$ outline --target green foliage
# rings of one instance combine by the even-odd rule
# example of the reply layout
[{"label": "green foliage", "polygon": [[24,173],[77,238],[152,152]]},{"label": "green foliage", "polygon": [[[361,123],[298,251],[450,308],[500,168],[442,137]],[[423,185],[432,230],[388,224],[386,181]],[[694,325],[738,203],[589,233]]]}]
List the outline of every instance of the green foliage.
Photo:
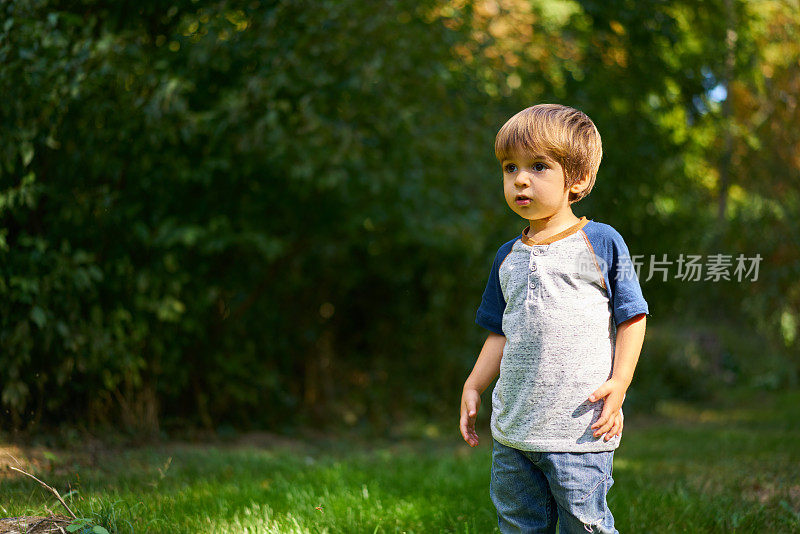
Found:
[{"label": "green foliage", "polygon": [[[13,0],[0,5],[0,294],[6,306],[0,322],[0,420],[18,429],[60,421],[123,426],[141,433],[179,425],[286,428],[294,424],[356,425],[382,434],[407,413],[435,416],[450,413],[483,335],[472,321],[496,246],[521,229],[503,204],[491,143],[498,128],[511,114],[532,103],[555,100],[581,108],[594,119],[603,135],[605,154],[595,189],[575,210],[618,227],[634,253],[762,252],[766,259],[760,284],[690,286],[679,282],[644,284],[654,321],[687,311],[756,325],[761,339],[781,335],[777,358],[791,371],[777,377],[779,384],[797,382],[798,364],[784,357],[797,348],[800,305],[797,250],[763,228],[774,225],[793,237],[800,203],[791,185],[798,175],[791,134],[767,128],[761,108],[776,122],[795,108],[754,106],[753,102],[779,102],[797,80],[797,49],[781,42],[796,13],[766,1],[764,11],[741,2],[534,2],[487,14],[485,5],[438,1],[197,1],[120,3]],[[724,20],[736,29],[735,70],[728,69]],[[737,98],[730,110],[709,95],[720,84]],[[674,376],[666,390],[678,391],[686,378]],[[769,175],[770,188],[751,177]]]},{"label": "green foliage", "polygon": [[791,387],[796,379],[791,368],[786,367],[780,344],[753,334],[746,324],[734,322],[729,319],[713,323],[698,317],[673,317],[649,329],[633,383],[626,397],[626,406],[635,411],[652,411],[669,398],[704,404],[724,395],[733,387],[755,389],[779,389]]},{"label": "green foliage", "polygon": [[[14,312],[4,316],[3,403],[19,427],[30,413],[71,418],[69,404],[87,407],[96,422],[108,421],[118,408],[132,429],[155,428],[157,411],[211,425],[223,417],[240,425],[276,423],[299,405],[334,407],[347,387],[356,391],[340,401],[361,414],[374,404],[374,385],[385,389],[401,355],[420,350],[418,339],[431,333],[425,314],[430,307],[472,306],[481,281],[469,276],[471,291],[457,293],[456,277],[467,278],[474,266],[462,259],[480,249],[463,229],[478,225],[483,196],[466,186],[491,155],[473,157],[474,146],[490,146],[491,133],[466,66],[455,65],[450,45],[464,37],[440,23],[436,3],[399,2],[385,6],[352,2],[274,4],[183,3],[163,13],[144,5],[136,12],[99,3],[94,9],[43,2],[12,2],[6,6],[4,75],[14,106],[3,106],[6,122],[21,126],[4,134],[3,147],[19,147],[3,159],[3,296]],[[404,334],[396,335],[396,324],[414,316]],[[402,391],[381,392],[381,403]],[[445,339],[426,348],[448,347]],[[355,375],[362,385],[344,383]]]},{"label": "green foliage", "polygon": [[66,527],[66,531],[71,533],[86,534],[109,534],[109,531],[105,528],[99,525],[95,525],[92,520],[81,518],[74,521]]}]

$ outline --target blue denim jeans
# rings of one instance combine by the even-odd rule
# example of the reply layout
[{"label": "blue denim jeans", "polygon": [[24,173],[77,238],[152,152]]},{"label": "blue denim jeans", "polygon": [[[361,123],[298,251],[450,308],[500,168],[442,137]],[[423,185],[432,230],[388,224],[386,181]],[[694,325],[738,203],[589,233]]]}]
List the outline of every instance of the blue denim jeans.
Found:
[{"label": "blue denim jeans", "polygon": [[528,452],[509,447],[493,440],[492,465],[490,496],[497,510],[499,527],[502,533],[540,533],[555,534],[557,521],[560,534],[596,533],[619,534],[614,527],[614,519],[606,501],[606,495],[613,483],[612,473],[613,451],[580,453],[557,452]]}]

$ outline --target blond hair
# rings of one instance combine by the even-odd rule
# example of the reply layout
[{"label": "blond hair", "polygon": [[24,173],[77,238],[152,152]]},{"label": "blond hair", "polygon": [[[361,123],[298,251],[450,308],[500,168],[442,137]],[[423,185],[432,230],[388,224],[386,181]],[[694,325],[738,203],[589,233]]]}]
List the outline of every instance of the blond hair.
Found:
[{"label": "blond hair", "polygon": [[585,113],[573,108],[556,104],[539,104],[522,110],[509,119],[498,132],[495,142],[495,153],[498,160],[502,161],[509,158],[510,154],[517,152],[529,155],[544,155],[558,162],[564,170],[566,189],[585,176],[589,176],[589,183],[583,191],[577,194],[570,193],[569,203],[574,203],[588,195],[594,184],[602,156],[602,146],[600,134],[591,119]]}]

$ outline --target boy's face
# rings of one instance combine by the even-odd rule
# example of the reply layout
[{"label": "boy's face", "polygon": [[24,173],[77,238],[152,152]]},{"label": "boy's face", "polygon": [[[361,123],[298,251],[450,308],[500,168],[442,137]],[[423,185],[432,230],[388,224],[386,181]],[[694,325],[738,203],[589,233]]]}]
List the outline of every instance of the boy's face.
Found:
[{"label": "boy's face", "polygon": [[559,163],[544,155],[533,155],[517,151],[510,154],[502,162],[505,198],[510,208],[524,219],[535,220],[551,217],[565,210],[569,210],[569,195],[570,191],[580,192],[580,183],[565,189],[565,177],[563,169]]}]

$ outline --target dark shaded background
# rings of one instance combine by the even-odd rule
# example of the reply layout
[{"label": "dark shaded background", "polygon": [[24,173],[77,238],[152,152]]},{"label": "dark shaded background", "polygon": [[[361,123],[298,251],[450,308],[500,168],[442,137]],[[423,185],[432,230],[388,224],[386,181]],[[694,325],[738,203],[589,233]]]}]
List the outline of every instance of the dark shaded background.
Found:
[{"label": "dark shaded background", "polygon": [[294,430],[302,426],[389,434],[403,422],[456,421],[460,391],[486,334],[472,322],[495,250],[526,225],[504,205],[492,140],[511,114],[534,103],[557,102],[580,108],[593,118],[603,137],[604,157],[595,188],[574,212],[616,226],[634,253],[676,261],[680,254],[762,256],[757,281],[680,281],[673,263],[667,281],[642,269],[643,290],[651,309],[645,346],[626,405],[645,412],[670,397],[701,401],[732,388],[788,388],[798,383],[800,110],[800,16],[796,3],[776,1],[434,1],[256,1],[184,2],[13,0],[0,3],[0,365],[0,428],[31,433],[65,424],[92,430],[115,427],[143,436],[182,428]]}]

